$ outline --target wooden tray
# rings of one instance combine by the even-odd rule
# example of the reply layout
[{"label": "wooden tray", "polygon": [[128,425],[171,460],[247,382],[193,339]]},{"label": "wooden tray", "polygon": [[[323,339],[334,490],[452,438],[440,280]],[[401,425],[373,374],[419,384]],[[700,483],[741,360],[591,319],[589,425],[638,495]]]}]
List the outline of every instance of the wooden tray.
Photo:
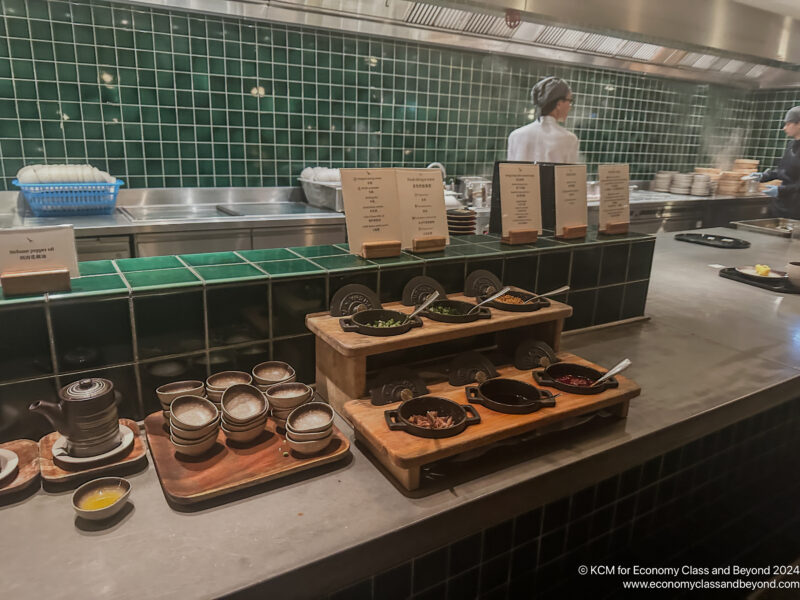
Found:
[{"label": "wooden tray", "polygon": [[[609,409],[622,419],[626,416],[630,399],[640,394],[641,389],[632,380],[617,375],[619,386],[594,395],[580,395],[561,392],[554,408],[545,408],[529,414],[519,415],[500,413],[476,404],[472,404],[481,417],[481,423],[466,428],[464,432],[449,438],[430,439],[415,436],[403,431],[390,431],[385,423],[384,411],[396,407],[399,403],[378,407],[372,406],[369,397],[345,402],[343,409],[345,415],[353,425],[358,439],[364,443],[381,463],[396,477],[402,486],[411,491],[420,486],[420,470],[423,465],[472,450],[603,408]],[[464,387],[454,387],[444,382],[430,386],[429,395],[445,397],[461,404],[468,404]],[[559,394],[558,390],[537,385],[530,370],[521,371],[511,366],[498,368],[500,377],[516,379]],[[604,371],[602,367],[568,353],[558,353],[559,358]]]},{"label": "wooden tray", "polygon": [[[222,431],[218,433],[217,444],[210,454],[203,457],[182,459],[177,457],[164,424],[163,412],[159,411],[146,417],[144,424],[150,450],[165,496],[170,500],[183,505],[193,504],[343,459],[347,454],[351,443],[334,425],[334,441],[320,454],[304,458],[293,453],[283,441],[285,437],[276,433],[273,419],[268,419],[265,439],[252,446],[228,445]],[[283,456],[284,451],[288,452],[289,456]]]},{"label": "wooden tray", "polygon": [[146,451],[142,437],[139,433],[139,427],[135,421],[122,418],[120,423],[130,428],[135,434],[133,446],[128,454],[111,463],[85,469],[72,471],[63,469],[53,462],[52,447],[61,434],[53,432],[40,439],[39,446],[41,473],[42,478],[46,483],[59,484],[74,483],[80,481],[131,469],[139,465],[143,466],[147,464]]},{"label": "wooden tray", "polygon": [[37,442],[25,439],[21,439],[0,444],[0,448],[6,449],[15,452],[19,458],[19,463],[17,475],[12,480],[0,483],[0,497],[9,495],[20,492],[36,484],[38,485],[40,472],[39,459],[39,447]]},{"label": "wooden tray", "polygon": [[[532,312],[514,312],[492,309],[491,319],[480,319],[471,323],[460,324],[444,323],[423,318],[423,326],[411,330],[401,335],[381,337],[343,331],[339,323],[339,317],[333,317],[326,313],[307,315],[305,324],[318,338],[323,340],[340,355],[347,356],[368,356],[413,347],[529,325],[567,318],[572,314],[572,307],[550,299],[551,305]],[[410,313],[415,307],[408,307],[399,302],[383,305],[384,309]],[[446,299],[474,303],[476,299],[454,294]]]}]

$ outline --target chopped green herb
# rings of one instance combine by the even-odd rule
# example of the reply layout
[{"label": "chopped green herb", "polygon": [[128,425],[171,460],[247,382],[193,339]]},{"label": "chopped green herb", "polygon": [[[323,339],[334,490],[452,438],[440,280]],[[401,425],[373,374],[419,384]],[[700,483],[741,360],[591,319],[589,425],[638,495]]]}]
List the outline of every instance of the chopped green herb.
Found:
[{"label": "chopped green herb", "polygon": [[446,315],[459,316],[463,314],[460,310],[454,307],[443,305],[434,305],[429,308],[430,312]]},{"label": "chopped green herb", "polygon": [[369,324],[370,327],[385,328],[395,327],[399,326],[404,323],[398,319],[388,319],[386,320],[378,320],[373,322]]}]

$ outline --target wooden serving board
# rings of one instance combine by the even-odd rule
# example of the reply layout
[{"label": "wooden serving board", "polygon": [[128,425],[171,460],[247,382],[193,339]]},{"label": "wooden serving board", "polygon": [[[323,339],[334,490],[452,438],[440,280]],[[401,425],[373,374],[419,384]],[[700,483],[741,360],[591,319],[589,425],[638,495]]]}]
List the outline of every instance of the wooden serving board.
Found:
[{"label": "wooden serving board", "polygon": [[39,447],[37,442],[25,439],[21,439],[0,444],[0,448],[12,451],[17,454],[19,461],[18,470],[15,477],[7,481],[0,483],[0,497],[10,495],[24,490],[36,484],[38,486],[40,472],[39,459]]},{"label": "wooden serving board", "polygon": [[42,479],[47,483],[60,484],[73,483],[132,469],[140,465],[143,467],[147,464],[146,449],[136,421],[122,418],[119,423],[130,428],[134,433],[134,443],[129,453],[111,463],[79,470],[66,470],[54,463],[52,451],[53,445],[60,436],[59,432],[53,432],[40,439],[39,448]]},{"label": "wooden serving board", "polygon": [[205,456],[194,458],[180,458],[171,443],[162,412],[158,411],[146,417],[144,424],[150,450],[165,496],[175,503],[185,505],[197,503],[316,467],[340,460],[346,457],[350,444],[348,439],[334,426],[333,442],[319,454],[307,457],[295,454],[284,441],[285,437],[276,433],[276,424],[272,419],[268,419],[263,439],[254,445],[227,444],[224,434],[220,429],[215,447]]},{"label": "wooden serving board", "polygon": [[[410,491],[419,487],[420,469],[423,465],[466,452],[603,408],[609,408],[622,419],[626,416],[630,399],[640,394],[641,390],[634,381],[618,375],[619,386],[594,395],[571,394],[537,385],[532,376],[532,371],[521,371],[511,366],[498,368],[499,377],[516,379],[559,394],[554,407],[523,415],[499,413],[477,404],[472,404],[481,417],[481,423],[469,426],[461,433],[450,438],[431,439],[415,436],[403,431],[390,431],[385,421],[383,411],[397,407],[399,403],[378,407],[372,405],[369,397],[345,402],[343,409],[345,415],[353,425],[358,439],[367,445],[379,461]],[[444,397],[461,404],[468,404],[464,387],[455,387],[443,382],[429,387],[429,395]],[[559,358],[566,362],[573,362],[604,371],[602,367],[568,353],[558,353]]]},{"label": "wooden serving board", "polygon": [[[565,319],[572,314],[572,307],[550,299],[551,305],[532,312],[514,312],[491,309],[492,315],[490,319],[480,319],[471,323],[457,324],[434,321],[423,317],[423,327],[414,328],[401,335],[381,337],[364,335],[356,332],[344,332],[339,323],[339,317],[333,317],[326,313],[307,315],[306,322],[308,329],[340,355],[347,356],[367,356],[486,333]],[[383,305],[384,309],[408,313],[413,312],[414,307],[408,307],[399,302]],[[449,295],[448,299],[475,303],[475,299],[459,295]]]}]

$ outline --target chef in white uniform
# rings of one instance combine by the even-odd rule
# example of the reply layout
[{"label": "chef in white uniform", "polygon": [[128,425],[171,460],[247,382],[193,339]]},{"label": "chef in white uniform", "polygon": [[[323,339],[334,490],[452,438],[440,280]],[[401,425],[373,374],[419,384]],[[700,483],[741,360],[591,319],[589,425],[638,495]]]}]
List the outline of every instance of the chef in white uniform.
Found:
[{"label": "chef in white uniform", "polygon": [[578,163],[578,150],[579,144],[577,136],[558,124],[565,121],[572,105],[572,90],[564,80],[553,77],[548,77],[538,82],[532,89],[531,97],[539,115],[535,121],[511,132],[508,142],[508,161],[521,161],[557,163]]}]

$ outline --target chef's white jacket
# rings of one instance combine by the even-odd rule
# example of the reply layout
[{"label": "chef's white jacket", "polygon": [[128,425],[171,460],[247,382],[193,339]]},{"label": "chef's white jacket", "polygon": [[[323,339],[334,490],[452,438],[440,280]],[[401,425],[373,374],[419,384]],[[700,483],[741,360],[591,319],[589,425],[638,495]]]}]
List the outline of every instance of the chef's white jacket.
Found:
[{"label": "chef's white jacket", "polygon": [[509,136],[508,145],[508,161],[519,161],[565,163],[577,163],[579,142],[577,136],[563,127],[551,116],[544,116],[531,123],[513,131]]}]

